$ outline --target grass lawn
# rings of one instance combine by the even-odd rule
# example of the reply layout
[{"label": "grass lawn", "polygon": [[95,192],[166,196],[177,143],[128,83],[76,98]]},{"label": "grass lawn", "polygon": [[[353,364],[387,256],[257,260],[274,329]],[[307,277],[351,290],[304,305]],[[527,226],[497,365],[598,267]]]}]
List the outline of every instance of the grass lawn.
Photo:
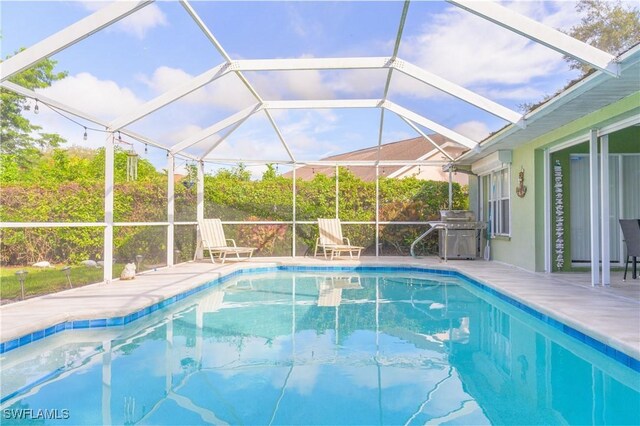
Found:
[{"label": "grass lawn", "polygon": [[[65,273],[61,270],[64,265],[59,265],[52,268],[16,267],[4,267],[0,268],[0,298],[3,304],[12,301],[20,300],[21,296],[21,288],[20,283],[15,273],[19,270],[24,270],[28,272],[24,283],[25,293],[25,299],[29,297],[56,292],[67,289],[69,285]],[[81,265],[76,266],[71,266],[71,284],[76,287],[99,282],[103,280],[103,270],[100,268],[92,268]],[[116,264],[113,271],[121,271],[123,266]]]}]

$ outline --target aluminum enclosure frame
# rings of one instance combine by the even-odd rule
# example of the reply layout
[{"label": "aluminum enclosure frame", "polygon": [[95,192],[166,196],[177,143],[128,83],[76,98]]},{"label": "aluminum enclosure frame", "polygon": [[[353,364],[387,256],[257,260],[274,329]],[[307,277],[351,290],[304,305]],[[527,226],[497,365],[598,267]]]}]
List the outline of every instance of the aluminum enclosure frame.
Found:
[{"label": "aluminum enclosure frame", "polygon": [[[154,0],[116,2],[84,18],[0,63],[0,85],[6,89],[104,127],[109,135],[106,139],[105,221],[97,223],[1,223],[1,228],[98,226],[105,228],[104,258],[107,265],[103,278],[106,283],[111,281],[111,260],[113,256],[113,226],[167,226],[167,242],[173,242],[173,226],[192,222],[174,222],[173,206],[173,178],[168,181],[168,221],[153,223],[114,223],[113,218],[113,161],[114,133],[119,132],[141,142],[168,151],[167,167],[173,167],[176,158],[181,157],[198,162],[197,197],[197,219],[204,218],[204,162],[226,161],[212,157],[216,147],[258,112],[264,111],[270,124],[290,158],[275,161],[295,166],[306,164],[327,164],[321,161],[313,162],[297,161],[270,111],[281,109],[365,108],[381,109],[377,148],[380,149],[386,111],[396,114],[411,128],[441,150],[418,126],[434,131],[472,150],[483,149],[478,142],[387,99],[392,72],[400,72],[517,126],[526,126],[526,120],[524,116],[485,97],[397,57],[410,2],[405,0],[391,57],[337,58],[257,59],[233,60],[187,0],[180,1],[183,8],[220,54],[225,61],[179,86],[156,97],[127,114],[107,122],[8,81],[12,76],[80,41],[151,4]],[[188,138],[168,146],[129,130],[128,126],[139,120],[230,73],[235,74],[254,97],[255,104],[235,113]],[[324,70],[365,69],[388,69],[384,93],[382,99],[265,101],[242,73],[250,71]],[[479,17],[614,76],[618,73],[614,56],[572,38],[562,33],[494,3],[448,0],[454,5]],[[373,166],[376,170],[376,221],[376,251],[378,256],[379,225],[386,223],[379,220],[379,167],[388,164],[407,166],[442,163],[423,160],[386,162],[379,159],[372,162],[351,162],[343,164]],[[224,132],[203,155],[197,156],[184,150],[222,131]],[[167,266],[173,265],[173,246],[167,243]],[[294,228],[293,256],[295,254],[295,225],[305,221],[296,221],[294,188],[294,214],[292,223]],[[326,162],[338,167],[341,162]],[[456,160],[444,152],[452,163]]]}]

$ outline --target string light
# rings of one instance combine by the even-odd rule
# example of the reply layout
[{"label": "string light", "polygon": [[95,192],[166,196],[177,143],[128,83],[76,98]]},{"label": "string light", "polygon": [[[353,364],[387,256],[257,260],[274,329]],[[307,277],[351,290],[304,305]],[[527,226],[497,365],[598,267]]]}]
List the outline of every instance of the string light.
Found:
[{"label": "string light", "polygon": [[83,138],[84,141],[87,141],[88,138],[87,129],[88,128],[84,127],[84,131]]},{"label": "string light", "polygon": [[148,146],[145,142],[145,146],[144,151],[145,155],[148,154]]},{"label": "string light", "polygon": [[39,108],[38,101],[36,98],[35,100],[34,113],[37,114],[39,113]]},{"label": "string light", "polygon": [[118,139],[121,143],[122,141],[122,139],[120,131],[118,131]]}]

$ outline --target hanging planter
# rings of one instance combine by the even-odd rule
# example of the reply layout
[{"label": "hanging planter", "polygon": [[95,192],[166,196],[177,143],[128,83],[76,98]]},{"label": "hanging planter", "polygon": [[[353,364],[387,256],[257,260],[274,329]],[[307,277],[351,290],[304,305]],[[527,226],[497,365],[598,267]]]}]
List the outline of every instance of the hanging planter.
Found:
[{"label": "hanging planter", "polygon": [[188,172],[186,179],[182,181],[183,186],[187,189],[189,190],[195,185],[197,172],[196,165],[188,165],[187,163],[186,168]]}]

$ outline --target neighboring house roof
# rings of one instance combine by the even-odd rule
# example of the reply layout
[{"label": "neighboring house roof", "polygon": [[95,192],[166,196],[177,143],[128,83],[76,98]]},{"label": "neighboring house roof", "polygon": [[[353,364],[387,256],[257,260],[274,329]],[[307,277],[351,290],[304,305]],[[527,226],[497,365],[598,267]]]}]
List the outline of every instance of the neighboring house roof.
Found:
[{"label": "neighboring house roof", "polygon": [[[635,93],[640,90],[640,44],[636,46],[618,57],[619,69],[619,77],[614,77],[601,71],[597,71],[585,77],[580,81],[559,93],[532,111],[525,115],[525,128],[514,124],[509,125],[482,141],[478,149],[468,151],[458,159],[460,164],[470,164],[501,149],[511,149],[530,142],[539,137],[578,119],[592,113]],[[638,115],[638,111],[629,111],[630,116]],[[610,123],[598,123],[604,125]]]},{"label": "neighboring house roof", "polygon": [[[380,145],[379,156],[378,155],[378,145],[371,147],[324,158],[320,161],[332,162],[367,161],[392,161],[423,160],[446,159],[442,153],[423,137],[418,137]],[[300,167],[296,170],[296,177],[307,180],[313,179],[314,174],[322,174],[333,177],[335,170],[335,166],[329,165],[308,165]],[[440,135],[435,134],[428,137],[454,158],[460,155],[466,148]],[[419,166],[399,166],[386,165],[381,167],[380,174],[392,177],[401,177],[405,175],[412,169]],[[348,166],[349,170],[364,181],[375,181],[375,168],[371,166],[366,167]],[[288,172],[283,176],[291,177],[293,172]]]}]

